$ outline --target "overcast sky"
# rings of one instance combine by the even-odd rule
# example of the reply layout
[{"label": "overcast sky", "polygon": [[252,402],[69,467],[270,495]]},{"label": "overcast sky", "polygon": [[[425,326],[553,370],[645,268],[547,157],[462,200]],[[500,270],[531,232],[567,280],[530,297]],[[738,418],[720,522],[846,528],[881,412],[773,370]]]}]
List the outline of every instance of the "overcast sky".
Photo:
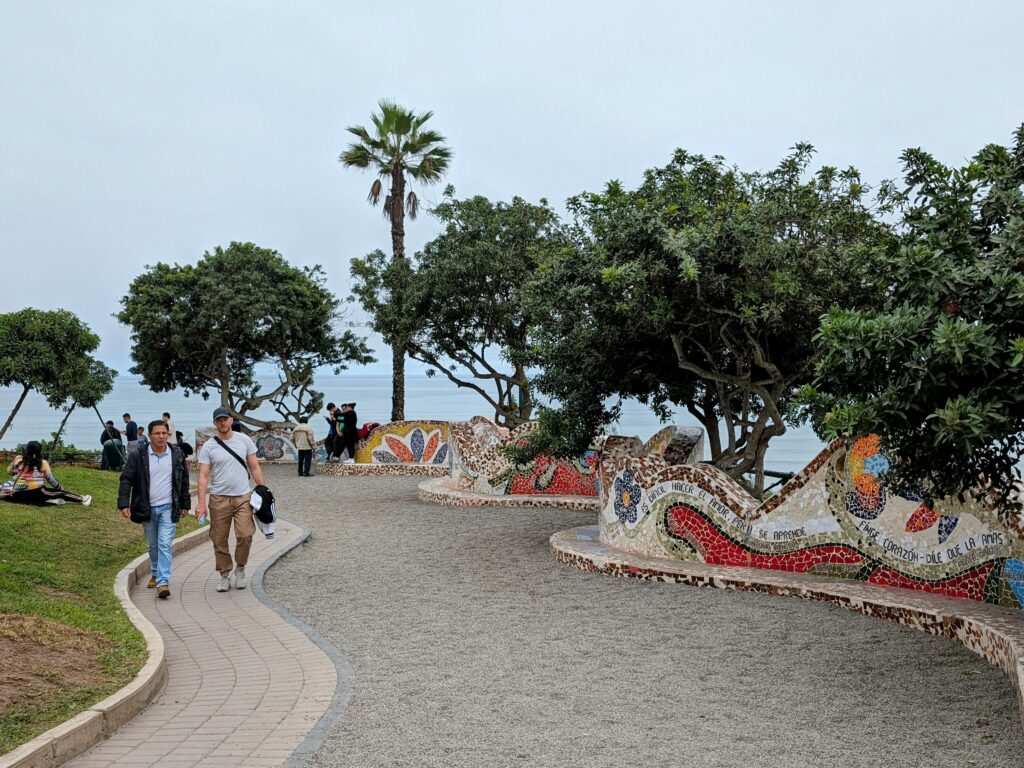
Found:
[{"label": "overcast sky", "polygon": [[[815,143],[821,163],[858,166],[869,181],[898,175],[901,149],[921,145],[945,161],[958,164],[988,142],[1006,143],[1024,116],[1024,2],[641,2],[420,2],[362,3],[238,0],[97,2],[35,0],[0,4],[0,249],[5,270],[0,310],[68,307],[103,337],[99,357],[124,373],[130,366],[129,332],[111,317],[132,278],[155,261],[190,263],[217,245],[243,239],[276,249],[294,264],[323,264],[339,297],[349,294],[348,260],[390,245],[387,225],[365,199],[372,177],[338,165],[350,124],[365,124],[381,96],[436,114],[430,125],[444,134],[455,154],[448,179],[462,196],[549,198],[554,204],[615,177],[634,186],[645,168],[666,163],[675,147],[726,157],[748,169],[772,166],[797,140]],[[433,222],[427,216],[407,226],[409,253],[436,234]],[[418,191],[425,201],[437,199],[441,187]],[[367,373],[390,371],[387,355]]]}]

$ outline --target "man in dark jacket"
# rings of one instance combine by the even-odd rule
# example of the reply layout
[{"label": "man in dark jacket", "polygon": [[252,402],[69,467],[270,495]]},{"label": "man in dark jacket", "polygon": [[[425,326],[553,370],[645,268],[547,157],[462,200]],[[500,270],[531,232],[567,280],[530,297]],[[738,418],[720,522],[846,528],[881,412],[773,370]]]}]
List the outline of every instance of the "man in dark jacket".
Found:
[{"label": "man in dark jacket", "polygon": [[118,506],[124,517],[144,526],[151,563],[151,577],[148,586],[157,589],[158,598],[170,597],[169,582],[171,575],[172,547],[181,511],[190,509],[189,476],[184,455],[178,447],[168,442],[169,432],[164,421],[156,420],[148,424],[149,443],[129,453],[120,479]]},{"label": "man in dark jacket", "polygon": [[122,468],[124,451],[121,436],[121,432],[114,427],[113,421],[107,420],[100,438],[103,449],[101,456],[101,469],[112,469],[116,470]]}]

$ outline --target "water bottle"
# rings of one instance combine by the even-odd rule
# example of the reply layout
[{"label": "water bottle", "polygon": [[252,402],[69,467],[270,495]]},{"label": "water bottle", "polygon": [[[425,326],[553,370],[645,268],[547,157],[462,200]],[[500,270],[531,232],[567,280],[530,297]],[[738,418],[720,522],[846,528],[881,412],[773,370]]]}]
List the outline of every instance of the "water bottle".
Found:
[{"label": "water bottle", "polygon": [[197,522],[200,527],[205,526],[208,522],[209,519],[208,512],[204,512],[201,516],[197,517]]}]

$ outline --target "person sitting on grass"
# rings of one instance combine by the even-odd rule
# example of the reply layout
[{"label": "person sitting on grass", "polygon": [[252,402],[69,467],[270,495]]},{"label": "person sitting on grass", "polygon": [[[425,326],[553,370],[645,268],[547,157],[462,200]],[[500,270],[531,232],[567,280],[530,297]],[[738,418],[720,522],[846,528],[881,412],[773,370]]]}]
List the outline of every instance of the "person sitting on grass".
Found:
[{"label": "person sitting on grass", "polygon": [[37,441],[31,441],[26,444],[23,455],[16,456],[8,468],[8,473],[13,476],[0,487],[0,499],[13,502],[38,505],[51,504],[78,503],[89,507],[93,498],[89,495],[78,495],[64,490],[54,475],[48,462],[41,455],[41,444]]}]

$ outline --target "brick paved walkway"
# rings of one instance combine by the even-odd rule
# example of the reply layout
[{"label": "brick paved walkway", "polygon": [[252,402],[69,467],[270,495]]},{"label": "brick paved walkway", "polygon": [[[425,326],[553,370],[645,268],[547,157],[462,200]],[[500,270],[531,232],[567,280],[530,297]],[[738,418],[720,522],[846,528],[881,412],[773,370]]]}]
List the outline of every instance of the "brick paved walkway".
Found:
[{"label": "brick paved walkway", "polygon": [[[115,733],[112,737],[66,765],[81,768],[160,766],[166,768],[246,766],[256,768],[284,765],[331,706],[337,683],[337,672],[330,658],[305,634],[258,600],[252,589],[217,593],[212,548],[208,542],[174,558],[171,599],[159,601],[143,582],[131,593],[134,601],[162,635],[166,645],[169,684],[143,713]],[[281,521],[275,540],[267,541],[257,532],[247,569],[251,578],[267,559],[274,558],[303,536],[302,528]]]}]

